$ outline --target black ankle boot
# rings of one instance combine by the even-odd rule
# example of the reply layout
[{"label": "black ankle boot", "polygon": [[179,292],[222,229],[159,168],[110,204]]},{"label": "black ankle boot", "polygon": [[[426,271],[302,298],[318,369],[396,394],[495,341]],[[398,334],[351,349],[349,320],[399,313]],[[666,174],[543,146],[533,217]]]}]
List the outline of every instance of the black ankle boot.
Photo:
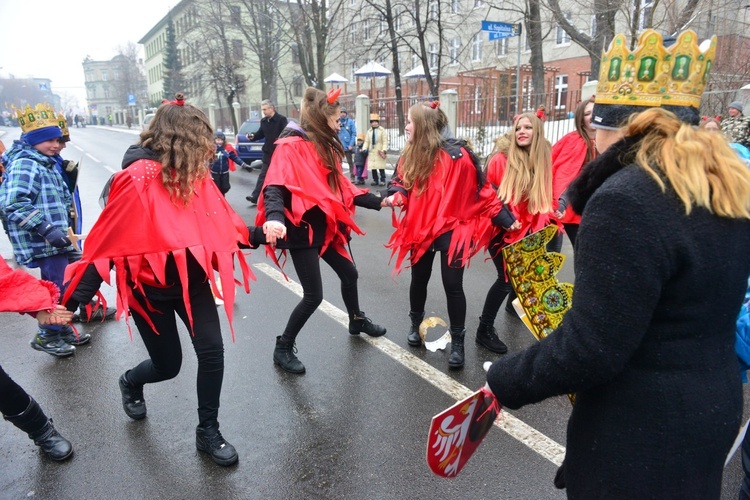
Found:
[{"label": "black ankle boot", "polygon": [[273,355],[273,359],[275,364],[280,366],[284,370],[291,373],[298,374],[305,373],[305,367],[304,366],[295,355],[297,350],[294,342],[286,342],[281,339],[281,336],[277,336],[275,349]]},{"label": "black ankle boot", "polygon": [[199,425],[196,429],[196,449],[209,454],[214,462],[221,466],[229,466],[235,464],[238,460],[238,455],[235,447],[224,439],[219,430],[219,425],[217,421],[215,423]]},{"label": "black ankle boot", "polygon": [[423,344],[419,332],[419,327],[424,317],[424,312],[415,312],[413,311],[408,314],[411,320],[411,326],[407,338],[408,345],[415,347],[419,347]]},{"label": "black ankle boot", "polygon": [[127,416],[134,420],[139,420],[147,417],[147,411],[145,401],[143,394],[143,386],[137,386],[131,383],[127,380],[127,376],[128,371],[122,374],[118,382],[121,394],[123,408]]},{"label": "black ankle boot", "polygon": [[29,406],[20,414],[13,416],[4,416],[4,418],[23,431],[27,433],[30,439],[51,459],[57,461],[61,461],[71,457],[73,450],[71,443],[61,436],[54,427],[52,420],[47,418],[42,409],[34,399],[30,398]]},{"label": "black ankle boot", "polygon": [[464,364],[464,341],[466,330],[462,327],[460,328],[450,327],[451,339],[451,353],[448,362],[449,368],[461,368]]},{"label": "black ankle boot", "polygon": [[496,329],[490,324],[485,324],[481,318],[476,334],[476,343],[492,352],[500,354],[505,354],[508,350],[506,345],[498,338]]},{"label": "black ankle boot", "polygon": [[364,312],[361,311],[350,316],[349,327],[349,333],[353,335],[357,335],[360,333],[364,333],[372,337],[378,337],[386,334],[386,328],[373,323],[370,319],[366,317]]}]

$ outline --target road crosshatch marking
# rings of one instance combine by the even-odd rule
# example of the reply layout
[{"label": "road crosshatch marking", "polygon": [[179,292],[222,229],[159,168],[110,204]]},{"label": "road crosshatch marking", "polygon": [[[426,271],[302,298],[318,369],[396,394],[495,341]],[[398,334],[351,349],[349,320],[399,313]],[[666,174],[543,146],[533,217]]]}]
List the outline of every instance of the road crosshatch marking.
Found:
[{"label": "road crosshatch marking", "polygon": [[[444,373],[418,358],[385,337],[370,337],[362,334],[361,338],[449,396],[457,401],[464,399],[474,392],[456,381]],[[509,413],[504,408],[494,423],[494,425],[544,458],[558,466],[562,464],[565,454],[565,447],[545,435]],[[303,293],[301,285],[292,279],[287,280],[279,270],[265,263],[259,263],[252,266],[294,293],[302,298]],[[347,328],[349,320],[347,313],[324,299],[319,307],[320,311]]]}]

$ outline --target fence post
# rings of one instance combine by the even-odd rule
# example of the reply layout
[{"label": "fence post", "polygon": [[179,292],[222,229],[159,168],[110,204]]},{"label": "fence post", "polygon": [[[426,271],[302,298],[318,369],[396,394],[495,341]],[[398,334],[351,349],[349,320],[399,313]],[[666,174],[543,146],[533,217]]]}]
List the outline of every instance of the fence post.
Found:
[{"label": "fence post", "polygon": [[454,89],[448,89],[440,93],[440,100],[441,102],[440,107],[447,116],[449,127],[455,136],[457,128],[458,96],[458,92]]},{"label": "fence post", "polygon": [[369,96],[365,95],[357,95],[355,103],[355,111],[356,115],[355,124],[358,133],[366,133],[369,128],[370,102]]},{"label": "fence post", "polygon": [[215,113],[216,105],[212,103],[213,104],[209,104],[209,121],[212,128],[215,132],[217,130],[216,126],[216,122]]}]

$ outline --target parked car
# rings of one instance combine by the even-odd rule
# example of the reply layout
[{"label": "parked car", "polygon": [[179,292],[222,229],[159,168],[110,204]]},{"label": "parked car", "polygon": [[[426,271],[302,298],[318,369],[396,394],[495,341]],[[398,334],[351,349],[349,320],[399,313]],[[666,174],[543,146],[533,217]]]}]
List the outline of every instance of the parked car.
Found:
[{"label": "parked car", "polygon": [[149,113],[144,116],[144,118],[142,128],[143,130],[147,130],[149,127],[151,122],[155,115],[155,113]]},{"label": "parked car", "polygon": [[255,160],[261,160],[263,155],[262,148],[265,140],[251,141],[247,139],[247,134],[255,133],[259,130],[260,124],[260,119],[249,119],[242,124],[235,138],[235,148],[239,157],[246,163],[250,164]]}]

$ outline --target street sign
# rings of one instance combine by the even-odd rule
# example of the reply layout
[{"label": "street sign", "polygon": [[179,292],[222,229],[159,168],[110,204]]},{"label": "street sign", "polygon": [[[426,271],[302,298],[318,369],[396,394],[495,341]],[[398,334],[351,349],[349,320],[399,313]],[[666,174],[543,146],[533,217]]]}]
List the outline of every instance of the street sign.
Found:
[{"label": "street sign", "polygon": [[518,36],[521,34],[521,23],[513,24],[500,22],[488,21],[482,21],[482,31],[487,31],[489,34],[489,41],[500,39]]},{"label": "street sign", "polygon": [[135,104],[136,106],[136,96],[133,94],[128,94],[128,105],[134,106]]}]

